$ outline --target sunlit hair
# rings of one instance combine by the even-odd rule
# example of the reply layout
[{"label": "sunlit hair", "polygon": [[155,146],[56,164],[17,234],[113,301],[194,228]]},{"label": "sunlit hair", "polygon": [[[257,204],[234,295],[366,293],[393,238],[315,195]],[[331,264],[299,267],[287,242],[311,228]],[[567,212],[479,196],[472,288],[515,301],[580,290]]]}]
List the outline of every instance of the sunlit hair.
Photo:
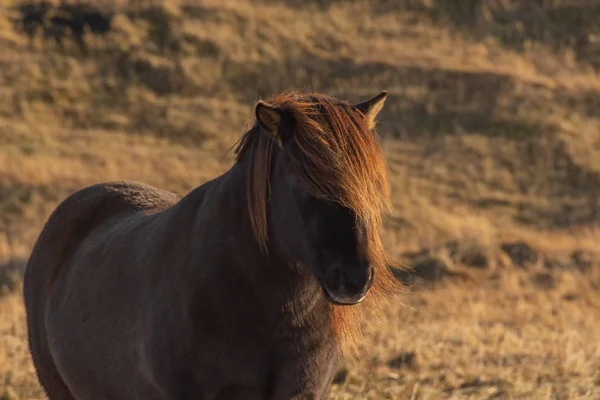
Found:
[{"label": "sunlit hair", "polygon": [[[340,204],[354,211],[358,222],[367,231],[369,255],[375,269],[375,282],[364,302],[354,306],[331,306],[331,318],[333,327],[344,348],[353,347],[358,327],[357,313],[365,306],[379,312],[381,298],[393,292],[397,285],[388,267],[388,262],[381,239],[382,229],[382,216],[390,210],[390,188],[386,160],[375,133],[368,128],[368,121],[362,113],[353,109],[351,104],[317,93],[286,92],[270,99],[269,103],[277,107],[294,120],[290,132],[284,132],[286,159],[295,178],[312,196]],[[261,133],[257,121],[235,146],[236,160],[248,157],[247,194],[250,218],[254,234],[262,248],[267,249],[268,237],[267,208],[270,195],[270,170],[276,139]]]}]

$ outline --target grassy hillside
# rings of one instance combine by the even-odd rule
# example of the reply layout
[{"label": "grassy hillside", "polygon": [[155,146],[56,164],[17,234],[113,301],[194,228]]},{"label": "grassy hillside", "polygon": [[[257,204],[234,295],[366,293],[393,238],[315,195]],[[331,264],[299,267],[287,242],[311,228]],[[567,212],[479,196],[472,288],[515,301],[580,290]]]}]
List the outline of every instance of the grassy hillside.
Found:
[{"label": "grassy hillside", "polygon": [[[42,398],[27,353],[18,275],[47,216],[62,198],[86,184],[115,179],[139,180],[183,194],[231,166],[230,146],[245,131],[255,100],[289,88],[317,90],[355,103],[386,89],[390,93],[378,125],[392,174],[395,211],[386,223],[386,247],[395,260],[415,267],[413,276],[398,275],[413,286],[415,291],[390,308],[386,323],[368,321],[360,360],[342,370],[331,398],[407,399],[472,398],[600,398],[599,326],[600,245],[600,5],[592,1],[459,1],[413,0],[283,1],[273,0],[103,1],[98,10],[111,24],[106,33],[86,33],[82,44],[65,36],[61,46],[41,33],[30,38],[22,28],[16,0],[0,0],[0,277],[0,283],[10,290],[0,299],[0,400]],[[47,33],[62,36],[60,27],[49,27]]]}]

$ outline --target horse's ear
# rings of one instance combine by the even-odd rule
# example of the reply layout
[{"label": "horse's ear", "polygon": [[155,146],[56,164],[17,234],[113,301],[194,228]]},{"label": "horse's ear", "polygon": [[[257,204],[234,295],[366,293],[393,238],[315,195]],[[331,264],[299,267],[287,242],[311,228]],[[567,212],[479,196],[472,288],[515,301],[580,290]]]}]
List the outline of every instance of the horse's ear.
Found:
[{"label": "horse's ear", "polygon": [[373,129],[375,125],[375,120],[377,116],[382,109],[387,96],[388,92],[384,90],[376,96],[368,100],[359,103],[353,106],[354,109],[359,111],[364,114],[367,119],[368,123],[369,129]]},{"label": "horse's ear", "polygon": [[255,107],[255,113],[258,124],[267,132],[273,136],[276,140],[281,140],[281,121],[283,117],[282,110],[277,107],[270,104],[259,99]]}]

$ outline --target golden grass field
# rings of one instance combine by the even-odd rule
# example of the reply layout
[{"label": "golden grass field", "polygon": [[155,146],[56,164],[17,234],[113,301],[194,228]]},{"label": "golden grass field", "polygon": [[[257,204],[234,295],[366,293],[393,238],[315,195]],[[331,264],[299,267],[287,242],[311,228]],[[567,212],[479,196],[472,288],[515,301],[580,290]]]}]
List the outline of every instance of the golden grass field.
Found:
[{"label": "golden grass field", "polygon": [[0,325],[0,400],[44,399],[28,353],[19,275],[47,215],[65,196],[83,186],[102,181],[127,179],[142,181],[183,194],[227,169],[234,160],[229,148],[247,127],[255,100],[289,88],[312,89],[354,102],[371,97],[385,89],[390,92],[378,126],[393,179],[394,210],[386,224],[386,247],[394,260],[414,268],[411,279],[401,274],[412,290],[389,304],[383,320],[365,320],[359,356],[342,367],[330,396],[336,399],[600,399],[600,3],[596,1],[471,0],[467,1],[406,0],[291,1],[273,0],[102,1],[101,9],[115,11],[110,31],[103,36],[86,34],[87,54],[68,39],[60,49],[50,38],[29,38],[14,24],[16,0],[0,0]]}]

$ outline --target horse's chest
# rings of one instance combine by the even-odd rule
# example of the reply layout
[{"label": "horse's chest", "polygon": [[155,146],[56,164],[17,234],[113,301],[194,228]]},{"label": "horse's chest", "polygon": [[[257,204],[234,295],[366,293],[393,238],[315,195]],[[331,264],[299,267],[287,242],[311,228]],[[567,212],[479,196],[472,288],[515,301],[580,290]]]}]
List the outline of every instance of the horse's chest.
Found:
[{"label": "horse's chest", "polygon": [[[337,349],[332,338],[317,332],[312,335],[300,331],[298,335],[292,334],[283,337],[273,336],[253,341],[251,337],[239,337],[237,341],[231,341],[227,346],[227,340],[218,340],[205,342],[205,346],[201,346],[197,364],[194,373],[195,380],[205,393],[210,392],[207,398],[219,398],[225,393],[235,393],[232,398],[265,399],[290,399],[301,393],[321,394],[328,388],[337,364]],[[321,398],[318,396],[309,398]]]}]

